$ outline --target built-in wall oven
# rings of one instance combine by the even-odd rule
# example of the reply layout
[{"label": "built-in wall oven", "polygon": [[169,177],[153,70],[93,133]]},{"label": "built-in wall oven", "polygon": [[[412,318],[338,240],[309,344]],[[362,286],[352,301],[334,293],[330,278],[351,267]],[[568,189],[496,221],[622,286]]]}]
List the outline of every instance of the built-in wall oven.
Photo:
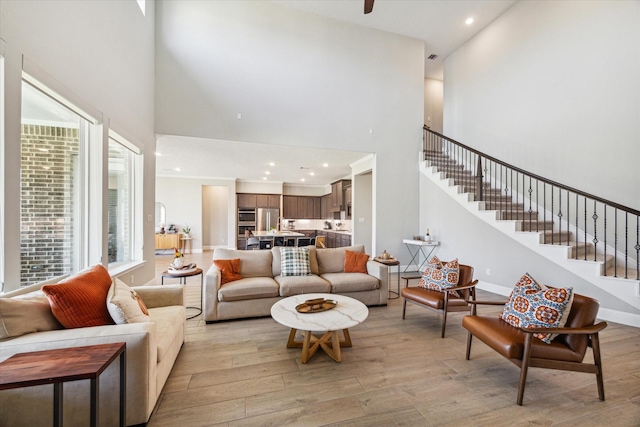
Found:
[{"label": "built-in wall oven", "polygon": [[243,238],[245,237],[245,232],[248,230],[252,232],[256,230],[256,209],[238,209],[238,237]]},{"label": "built-in wall oven", "polygon": [[256,210],[254,209],[239,209],[238,212],[238,222],[241,223],[253,223],[255,226],[256,218]]}]

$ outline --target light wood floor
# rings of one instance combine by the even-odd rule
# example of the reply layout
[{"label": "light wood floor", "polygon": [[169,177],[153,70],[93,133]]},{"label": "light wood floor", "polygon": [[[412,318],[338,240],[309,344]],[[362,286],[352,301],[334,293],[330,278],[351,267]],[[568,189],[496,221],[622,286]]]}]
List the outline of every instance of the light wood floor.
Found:
[{"label": "light wood floor", "polygon": [[[470,361],[465,360],[466,333],[460,325],[462,314],[450,314],[446,339],[440,339],[440,321],[436,314],[413,305],[408,305],[406,321],[401,319],[402,299],[395,299],[385,307],[371,307],[368,320],[351,330],[353,348],[343,348],[343,363],[336,363],[320,351],[306,364],[299,363],[300,349],[285,349],[289,330],[269,318],[221,322],[207,325],[200,316],[188,321],[186,340],[149,423],[151,427],[162,426],[433,426],[455,425],[490,426],[536,425],[540,426],[640,426],[640,329],[611,323],[601,335],[606,401],[598,401],[595,375],[533,368],[529,370],[524,407],[515,404],[519,369],[478,341],[474,341]],[[187,283],[187,305],[198,305],[200,301],[199,278],[190,278]],[[188,260],[207,270],[211,263],[211,252],[186,256]],[[157,283],[172,257],[156,256]],[[481,298],[504,299],[480,290]],[[500,310],[482,307],[484,313]]]}]

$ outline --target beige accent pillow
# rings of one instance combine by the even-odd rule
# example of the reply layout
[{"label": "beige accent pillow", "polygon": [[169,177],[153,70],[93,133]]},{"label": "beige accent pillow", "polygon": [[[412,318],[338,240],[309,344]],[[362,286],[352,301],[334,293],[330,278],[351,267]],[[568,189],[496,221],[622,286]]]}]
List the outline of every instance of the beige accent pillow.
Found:
[{"label": "beige accent pillow", "polygon": [[51,310],[47,297],[40,291],[36,291],[30,293],[16,296],[12,298],[0,298],[0,340],[16,337],[30,333],[53,330],[62,329],[64,328],[56,319]]},{"label": "beige accent pillow", "polygon": [[136,323],[149,322],[149,315],[145,304],[136,292],[119,279],[114,278],[108,292],[106,302],[109,313],[116,324]]}]

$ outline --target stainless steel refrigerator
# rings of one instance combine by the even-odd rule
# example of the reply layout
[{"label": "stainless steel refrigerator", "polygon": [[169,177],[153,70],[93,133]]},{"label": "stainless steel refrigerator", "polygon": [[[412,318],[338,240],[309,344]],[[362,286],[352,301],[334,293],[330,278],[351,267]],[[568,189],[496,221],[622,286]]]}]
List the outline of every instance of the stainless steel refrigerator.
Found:
[{"label": "stainless steel refrigerator", "polygon": [[272,228],[277,228],[279,215],[279,209],[259,208],[256,211],[256,231],[268,231]]}]

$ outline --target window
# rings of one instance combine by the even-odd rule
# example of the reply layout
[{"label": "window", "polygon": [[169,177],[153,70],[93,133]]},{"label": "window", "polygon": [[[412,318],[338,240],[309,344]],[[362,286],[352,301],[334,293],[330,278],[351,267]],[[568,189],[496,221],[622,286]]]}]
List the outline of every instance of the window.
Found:
[{"label": "window", "polygon": [[111,130],[108,144],[109,158],[108,172],[109,177],[108,188],[108,262],[110,267],[118,266],[133,261],[142,257],[140,240],[136,231],[141,229],[141,207],[139,203],[140,197],[136,197],[136,193],[139,191],[141,179],[141,157],[137,148]]},{"label": "window", "polygon": [[[0,38],[0,169],[4,170],[5,166],[4,159],[4,154],[5,150],[4,145],[4,104],[5,106],[4,96],[4,41]],[[4,251],[4,206],[6,202],[3,202],[2,206],[0,206],[0,252]],[[0,259],[0,293],[4,292],[4,268],[5,258],[3,255]],[[4,188],[4,173],[0,173],[0,188]],[[3,201],[5,199],[3,194]]]},{"label": "window", "polygon": [[21,285],[27,285],[80,270],[88,265],[88,206],[90,185],[88,162],[90,145],[95,129],[95,120],[80,114],[74,107],[36,81],[25,76],[22,87],[21,182],[20,217]]}]

